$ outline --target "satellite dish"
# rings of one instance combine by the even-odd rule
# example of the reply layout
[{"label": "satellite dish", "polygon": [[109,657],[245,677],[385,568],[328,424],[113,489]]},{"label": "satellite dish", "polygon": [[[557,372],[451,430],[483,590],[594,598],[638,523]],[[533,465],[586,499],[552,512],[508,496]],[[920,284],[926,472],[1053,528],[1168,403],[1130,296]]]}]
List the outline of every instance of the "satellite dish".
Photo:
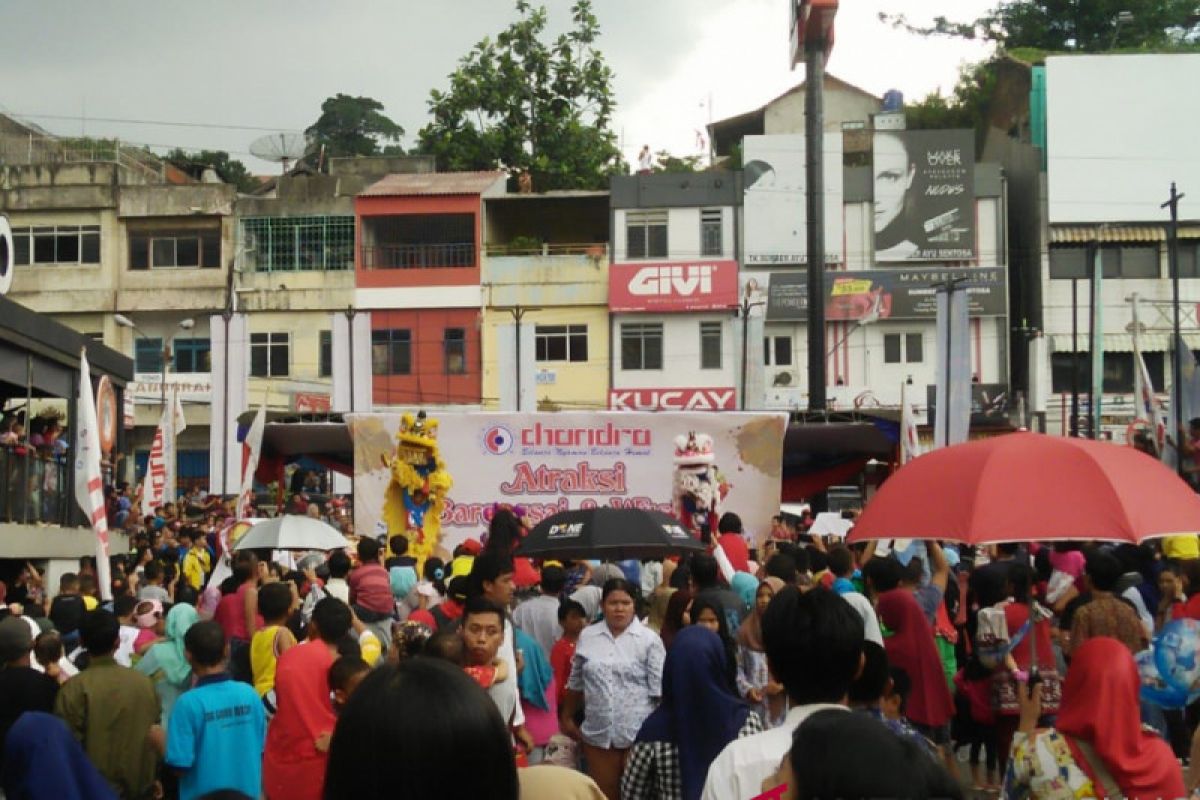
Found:
[{"label": "satellite dish", "polygon": [[308,145],[305,135],[301,133],[273,133],[261,137],[250,143],[250,153],[257,158],[282,164],[282,173],[286,174],[290,163],[304,156]]}]

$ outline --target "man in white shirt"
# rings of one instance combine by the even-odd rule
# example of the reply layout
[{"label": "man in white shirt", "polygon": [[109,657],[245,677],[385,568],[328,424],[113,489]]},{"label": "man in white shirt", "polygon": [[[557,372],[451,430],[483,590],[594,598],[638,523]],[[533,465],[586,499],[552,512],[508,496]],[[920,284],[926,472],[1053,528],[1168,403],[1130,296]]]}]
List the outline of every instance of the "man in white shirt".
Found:
[{"label": "man in white shirt", "polygon": [[561,635],[561,629],[558,621],[559,595],[566,584],[566,573],[561,567],[547,566],[542,569],[540,583],[540,595],[523,602],[517,606],[512,615],[514,625],[539,643],[548,659],[555,643]]},{"label": "man in white shirt", "polygon": [[730,742],[710,766],[701,800],[749,800],[763,793],[763,781],[773,775],[791,748],[794,730],[807,718],[818,711],[831,708],[844,709],[848,701],[848,691],[863,664],[863,625],[861,617],[844,599],[829,591],[818,588],[803,594],[793,587],[786,587],[774,597],[762,618],[762,635],[769,667],[773,676],[783,684],[792,707],[781,727]]}]

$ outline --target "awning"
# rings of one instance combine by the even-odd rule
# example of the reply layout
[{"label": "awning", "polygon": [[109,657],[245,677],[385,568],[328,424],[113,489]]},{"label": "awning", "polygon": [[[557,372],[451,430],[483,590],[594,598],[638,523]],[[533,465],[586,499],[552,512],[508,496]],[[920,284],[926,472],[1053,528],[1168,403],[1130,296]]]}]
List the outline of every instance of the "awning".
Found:
[{"label": "awning", "polygon": [[[1160,332],[1149,332],[1138,335],[1138,348],[1145,352],[1166,352],[1170,350],[1171,334]],[[1103,347],[1106,352],[1133,352],[1133,335],[1111,333],[1103,336]],[[1069,334],[1050,336],[1050,352],[1069,352],[1073,351],[1072,338]],[[1181,334],[1189,348],[1200,351],[1200,331],[1186,331]],[[1089,338],[1085,330],[1081,330],[1077,339],[1080,352],[1089,351]]]},{"label": "awning", "polygon": [[[1088,244],[1096,241],[1112,243],[1131,242],[1160,242],[1166,240],[1166,223],[1159,225],[1136,224],[1124,225],[1068,225],[1052,226],[1049,231],[1050,244]],[[1182,239],[1200,238],[1200,226],[1190,225],[1181,225],[1178,229],[1178,236]]]}]

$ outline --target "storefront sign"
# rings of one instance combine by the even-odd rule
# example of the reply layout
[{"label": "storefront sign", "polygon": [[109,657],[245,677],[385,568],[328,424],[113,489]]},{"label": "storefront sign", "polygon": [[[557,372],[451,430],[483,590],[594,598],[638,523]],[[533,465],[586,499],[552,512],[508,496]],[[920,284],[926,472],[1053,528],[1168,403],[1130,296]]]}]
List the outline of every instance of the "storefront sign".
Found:
[{"label": "storefront sign", "polygon": [[293,394],[293,400],[294,410],[298,413],[325,413],[329,412],[331,408],[330,398],[329,394],[317,393],[297,392]]},{"label": "storefront sign", "polygon": [[[468,537],[477,537],[487,526],[486,515],[497,501],[521,506],[532,524],[563,510],[598,507],[654,508],[674,514],[676,486],[684,485],[685,469],[676,465],[677,438],[691,433],[712,436],[712,473],[724,494],[719,508],[738,511],[748,531],[761,538],[766,534],[779,505],[783,437],[788,417],[780,413],[663,413],[561,412],[557,413],[449,413],[434,415],[439,423],[438,452],[453,483],[441,514],[441,536],[437,547],[448,552]],[[388,532],[383,511],[392,474],[383,458],[394,456],[400,420],[399,414],[348,414],[355,454],[355,528],[362,536]]]},{"label": "storefront sign", "polygon": [[610,269],[610,296],[609,303],[611,311],[702,311],[734,308],[737,304],[737,262],[732,260],[690,262],[614,264]]},{"label": "storefront sign", "polygon": [[[178,392],[181,401],[187,403],[199,403],[208,404],[212,401],[213,389],[210,373],[168,373],[166,377],[165,396],[169,399],[173,392]],[[162,373],[135,373],[133,382],[127,388],[126,393],[137,405],[160,404],[164,396],[163,379]]]},{"label": "storefront sign", "polygon": [[[826,319],[830,321],[857,321],[865,318],[890,319],[936,319],[936,286],[952,279],[964,279],[968,282],[969,314],[974,317],[1008,315],[1005,271],[1003,267],[978,268],[900,267],[894,269],[839,271],[825,273],[826,299]],[[805,270],[771,273],[768,296],[767,315],[768,321],[801,321],[807,319],[808,304],[807,277]]]},{"label": "storefront sign", "polygon": [[702,411],[733,410],[736,406],[736,391],[733,387],[723,388],[631,389],[614,389],[610,391],[609,409],[616,411]]}]

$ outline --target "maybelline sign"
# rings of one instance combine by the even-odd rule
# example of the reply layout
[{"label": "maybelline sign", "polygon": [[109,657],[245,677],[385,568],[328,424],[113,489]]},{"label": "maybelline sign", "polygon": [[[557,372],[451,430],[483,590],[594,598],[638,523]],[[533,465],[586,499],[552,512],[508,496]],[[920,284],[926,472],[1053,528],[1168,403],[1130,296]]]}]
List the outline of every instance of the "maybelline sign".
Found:
[{"label": "maybelline sign", "polygon": [[738,301],[737,264],[735,260],[705,260],[682,262],[651,262],[614,264],[610,269],[610,309],[617,312],[628,311],[660,312],[665,311],[700,311],[721,310],[735,307]]}]

